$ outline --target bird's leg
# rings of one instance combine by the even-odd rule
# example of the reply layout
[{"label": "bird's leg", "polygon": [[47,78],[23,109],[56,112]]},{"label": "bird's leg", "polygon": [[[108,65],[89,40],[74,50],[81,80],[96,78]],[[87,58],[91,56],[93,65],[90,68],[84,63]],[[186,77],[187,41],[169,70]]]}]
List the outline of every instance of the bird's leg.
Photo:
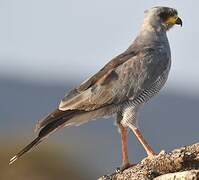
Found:
[{"label": "bird's leg", "polygon": [[134,127],[135,126],[130,126],[131,131],[132,130],[139,141],[143,146],[149,158],[153,158],[156,154],[154,151],[144,138],[138,128]]},{"label": "bird's leg", "polygon": [[122,152],[122,166],[121,170],[123,170],[131,166],[130,165],[128,158],[128,154],[127,143],[127,128],[124,127],[120,124],[118,124],[118,126],[120,130],[121,134],[121,138]]}]

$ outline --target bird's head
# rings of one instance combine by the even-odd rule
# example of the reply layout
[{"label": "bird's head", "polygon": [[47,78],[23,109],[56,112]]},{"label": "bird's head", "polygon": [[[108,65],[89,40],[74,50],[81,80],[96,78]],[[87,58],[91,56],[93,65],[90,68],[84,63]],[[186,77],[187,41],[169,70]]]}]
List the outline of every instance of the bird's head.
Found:
[{"label": "bird's head", "polygon": [[156,29],[157,30],[161,31],[166,31],[168,30],[176,24],[182,26],[182,20],[178,17],[178,13],[176,9],[171,8],[167,7],[154,7],[146,11],[145,12],[144,25],[146,26],[150,26]]}]

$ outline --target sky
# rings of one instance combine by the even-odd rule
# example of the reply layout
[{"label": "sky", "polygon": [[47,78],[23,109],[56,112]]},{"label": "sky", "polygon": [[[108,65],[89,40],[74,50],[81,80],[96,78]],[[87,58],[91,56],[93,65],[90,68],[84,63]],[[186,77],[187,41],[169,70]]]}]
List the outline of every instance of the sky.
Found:
[{"label": "sky", "polygon": [[[168,32],[168,36],[171,47],[172,59],[172,66],[168,81],[163,91],[168,91],[168,94],[164,94],[158,99],[154,101],[154,106],[149,105],[141,119],[140,126],[152,145],[156,150],[163,149],[172,149],[176,146],[189,143],[198,140],[198,135],[197,131],[198,125],[197,117],[198,107],[198,99],[195,95],[199,95],[199,48],[198,44],[199,40],[199,15],[198,13],[199,1],[193,0],[186,1],[178,0],[157,1],[153,0],[99,0],[101,1],[87,0],[0,0],[0,78],[11,79],[16,79],[16,84],[11,81],[11,84],[0,83],[1,107],[1,114],[2,133],[7,132],[17,132],[17,138],[21,133],[24,138],[30,138],[35,121],[53,109],[59,102],[65,92],[62,88],[71,86],[71,82],[77,84],[96,72],[114,57],[121,53],[132,43],[136,36],[142,23],[144,15],[144,11],[154,6],[167,6],[176,8],[183,22],[183,27],[177,26],[173,28]],[[69,148],[77,150],[76,156],[84,154],[80,148],[79,144],[85,146],[85,159],[87,154],[92,157],[93,164],[100,167],[101,162],[103,170],[107,171],[107,167],[112,168],[119,163],[120,143],[117,143],[114,129],[111,120],[107,126],[102,120],[100,125],[99,122],[84,126],[81,132],[77,129],[67,130],[71,135],[71,146],[68,146],[69,134],[63,134],[64,142],[67,148],[65,154]],[[143,148],[134,140],[132,135],[129,139],[130,145],[130,154],[132,160],[143,157],[144,153]],[[18,80],[26,82],[48,85],[62,85],[58,86],[28,86],[18,82]],[[95,162],[96,152],[91,145],[96,142],[99,147],[97,151],[100,156],[99,162]],[[117,147],[115,151],[107,154],[107,148]],[[10,102],[13,102],[14,111],[10,114]],[[24,129],[28,133],[24,137],[24,133],[20,128]],[[183,94],[194,95],[192,99]],[[107,160],[106,168],[103,161],[105,158]],[[180,124],[181,128],[175,129]],[[19,146],[23,145],[15,141]],[[103,133],[100,132],[103,127]],[[178,96],[173,95],[175,92]],[[113,165],[109,164],[114,161]],[[68,136],[68,140],[64,139]],[[114,163],[117,159],[118,163]],[[103,160],[103,155],[106,155]],[[168,128],[170,132],[168,135]]]},{"label": "sky", "polygon": [[167,86],[179,92],[194,94],[199,94],[199,52],[198,54],[199,28],[198,13],[199,1],[192,0],[188,1],[173,0],[163,1],[141,0],[137,1],[129,0],[122,1],[108,0],[102,0],[98,1],[88,0],[81,1],[73,0],[13,0],[0,0],[0,65],[1,69],[0,74],[1,77],[14,78],[42,83],[66,83],[69,81],[74,81],[81,82],[101,68],[104,64],[123,51],[132,43],[138,32],[144,16],[144,11],[149,8],[155,6],[167,6],[176,8],[183,21],[183,27],[176,26],[168,32],[172,55],[172,67]]}]

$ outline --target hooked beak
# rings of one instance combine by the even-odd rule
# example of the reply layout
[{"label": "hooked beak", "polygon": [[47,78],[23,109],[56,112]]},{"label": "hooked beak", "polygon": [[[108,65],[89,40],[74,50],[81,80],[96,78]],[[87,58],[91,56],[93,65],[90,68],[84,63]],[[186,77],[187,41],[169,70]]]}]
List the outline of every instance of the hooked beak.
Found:
[{"label": "hooked beak", "polygon": [[178,17],[176,20],[175,24],[180,25],[181,25],[182,28],[182,22],[181,18]]},{"label": "hooked beak", "polygon": [[181,18],[180,18],[176,15],[174,16],[169,17],[166,21],[167,24],[172,25],[176,25],[174,24],[181,25],[182,27],[182,22]]}]

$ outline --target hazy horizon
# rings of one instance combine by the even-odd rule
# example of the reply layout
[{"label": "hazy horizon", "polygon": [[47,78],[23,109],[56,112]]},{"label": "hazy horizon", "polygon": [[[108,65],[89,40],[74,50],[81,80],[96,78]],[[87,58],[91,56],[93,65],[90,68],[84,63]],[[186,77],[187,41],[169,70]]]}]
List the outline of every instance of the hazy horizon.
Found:
[{"label": "hazy horizon", "polygon": [[61,84],[75,79],[77,82],[81,82],[97,71],[112,58],[126,49],[137,35],[144,16],[144,11],[150,7],[160,5],[173,7],[178,9],[179,15],[183,21],[183,28],[177,26],[168,32],[168,37],[171,45],[172,59],[172,66],[169,80],[167,85],[177,91],[182,91],[190,93],[199,94],[199,72],[197,67],[199,66],[198,43],[199,39],[198,35],[199,27],[197,17],[196,9],[199,5],[199,1],[187,1],[183,2],[179,0],[175,1],[170,0],[162,3],[153,0],[147,1],[142,0],[135,3],[129,0],[117,2],[112,0],[108,1],[103,0],[98,2],[94,2],[90,0],[80,1],[63,0],[53,1],[52,0],[32,1],[19,0],[19,1],[9,0],[0,2],[1,11],[0,12],[0,21],[2,25],[0,31],[0,62],[1,70],[0,75],[8,77],[16,77],[23,80],[32,81],[37,81],[41,83],[54,83]]},{"label": "hazy horizon", "polygon": [[[98,1],[86,0],[82,1],[74,0],[36,0],[32,1],[20,0],[2,0],[0,4],[0,20],[1,24],[0,33],[0,100],[0,143],[2,144],[0,156],[0,167],[3,173],[0,174],[0,179],[33,179],[43,180],[52,178],[62,179],[83,177],[87,179],[95,179],[100,176],[112,172],[121,165],[121,146],[120,135],[114,123],[114,117],[90,122],[79,127],[73,127],[62,129],[51,136],[38,147],[12,166],[8,166],[9,159],[36,136],[33,130],[37,121],[56,108],[61,100],[68,91],[95,73],[111,59],[126,49],[137,35],[144,16],[144,11],[153,6],[168,6],[176,8],[183,21],[183,27],[176,26],[167,33],[171,47],[172,59],[171,71],[166,85],[157,96],[144,106],[140,113],[139,120],[139,127],[144,136],[157,153],[163,149],[167,151],[178,147],[199,141],[198,129],[199,125],[198,117],[199,97],[199,55],[198,51],[199,31],[198,11],[199,1],[189,0],[191,1],[170,0],[161,3],[157,0],[137,1],[128,0],[124,1],[104,0]],[[143,148],[133,134],[128,132],[129,158],[131,163],[136,163],[146,156]],[[93,169],[91,174],[89,169]]]}]

